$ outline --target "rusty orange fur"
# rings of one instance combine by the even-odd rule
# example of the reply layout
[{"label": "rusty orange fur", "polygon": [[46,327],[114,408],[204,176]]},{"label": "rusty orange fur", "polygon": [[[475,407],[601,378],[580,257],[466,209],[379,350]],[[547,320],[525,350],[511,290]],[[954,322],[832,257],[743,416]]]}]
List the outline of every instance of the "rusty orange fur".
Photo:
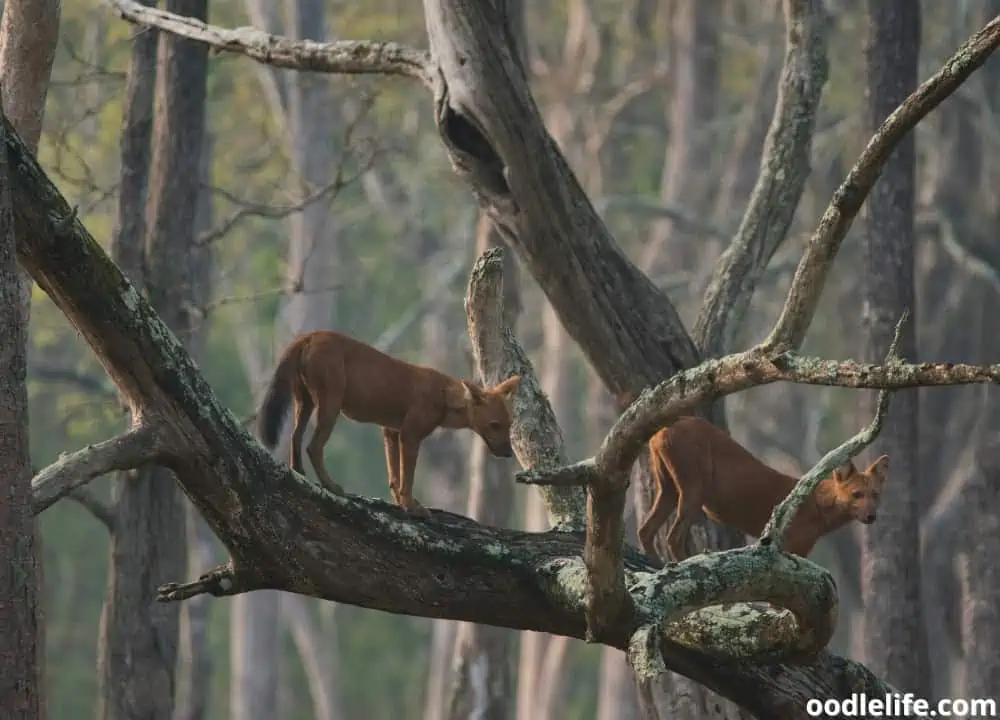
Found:
[{"label": "rusty orange fur", "polygon": [[[759,538],[775,506],[789,494],[798,480],[765,464],[719,428],[698,417],[682,417],[655,434],[648,443],[650,467],[656,484],[656,496],[649,513],[638,530],[639,542],[645,553],[655,560],[661,560],[653,547],[653,539],[676,506],[678,513],[668,533],[667,548],[673,560],[680,561],[689,557],[685,545],[691,524],[702,512],[714,521]],[[784,538],[783,550],[806,558],[820,538],[854,520],[867,524],[875,521],[888,469],[889,456],[883,455],[862,472],[849,461],[824,478],[793,519]]]},{"label": "rusty orange fur", "polygon": [[315,331],[298,336],[286,348],[271,380],[258,417],[258,434],[265,446],[273,450],[288,406],[294,402],[294,426],[291,444],[291,467],[304,475],[301,447],[305,429],[315,408],[317,425],[306,451],[320,481],[336,494],[344,494],[342,487],[333,481],[324,465],[323,450],[341,414],[357,422],[382,426],[390,491],[396,503],[408,511],[426,515],[426,511],[411,495],[420,443],[437,428],[471,429],[479,435],[495,457],[511,457],[513,453],[510,438],[511,419],[510,402],[521,379],[516,375],[489,389],[445,374],[430,367],[412,364],[388,355],[363,342],[333,331]]}]

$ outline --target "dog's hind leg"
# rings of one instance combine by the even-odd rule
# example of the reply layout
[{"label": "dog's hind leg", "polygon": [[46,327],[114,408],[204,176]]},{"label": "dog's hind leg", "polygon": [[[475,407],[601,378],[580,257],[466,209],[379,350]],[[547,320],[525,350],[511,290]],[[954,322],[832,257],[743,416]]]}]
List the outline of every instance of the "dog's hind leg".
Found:
[{"label": "dog's hind leg", "polygon": [[305,472],[302,460],[302,441],[311,415],[314,409],[313,401],[307,390],[303,387],[300,392],[296,394],[294,408],[294,424],[290,443],[291,465],[292,469],[304,476]]},{"label": "dog's hind leg", "polygon": [[345,389],[343,373],[326,372],[322,375],[310,390],[314,397],[318,398],[316,413],[316,428],[307,447],[307,453],[320,481],[335,494],[344,495],[344,490],[339,484],[335,483],[327,471],[324,463],[323,450],[335,427],[340,414]]}]

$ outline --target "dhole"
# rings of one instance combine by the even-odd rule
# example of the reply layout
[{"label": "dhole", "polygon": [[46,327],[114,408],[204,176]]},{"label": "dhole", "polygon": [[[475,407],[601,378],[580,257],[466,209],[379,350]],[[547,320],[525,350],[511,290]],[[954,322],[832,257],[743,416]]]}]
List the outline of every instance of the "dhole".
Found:
[{"label": "dhole", "polygon": [[331,491],[342,495],[345,491],[327,474],[322,453],[340,414],[358,422],[382,426],[390,490],[396,503],[408,511],[423,515],[428,513],[412,496],[414,474],[420,443],[437,428],[471,429],[483,439],[494,457],[511,457],[513,453],[510,438],[511,416],[509,404],[520,382],[517,375],[490,389],[448,376],[429,367],[414,365],[387,355],[367,344],[333,331],[316,331],[297,336],[284,351],[266,393],[258,418],[258,434],[266,447],[273,450],[287,407],[294,400],[294,426],[291,443],[291,467],[304,476],[301,449],[304,432],[314,408],[317,414],[316,427],[306,451],[319,478]]},{"label": "dhole", "polygon": [[[655,434],[648,443],[650,467],[657,485],[655,501],[638,531],[639,542],[646,554],[659,561],[653,546],[653,539],[676,505],[678,512],[668,534],[667,546],[673,560],[678,562],[688,557],[685,544],[691,524],[701,511],[713,520],[754,537],[760,536],[775,506],[789,494],[799,480],[767,466],[723,431],[707,421],[696,417],[682,417]],[[849,461],[824,478],[793,519],[786,533],[782,550],[807,558],[819,538],[854,520],[870,525],[875,520],[888,469],[889,456],[883,455],[862,473]]]}]

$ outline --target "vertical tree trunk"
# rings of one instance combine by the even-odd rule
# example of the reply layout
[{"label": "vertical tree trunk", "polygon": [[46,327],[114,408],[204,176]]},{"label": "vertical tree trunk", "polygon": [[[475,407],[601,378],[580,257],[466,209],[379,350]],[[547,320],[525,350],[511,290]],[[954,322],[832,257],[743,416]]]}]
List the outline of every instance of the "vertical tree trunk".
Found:
[{"label": "vertical tree trunk", "polygon": [[[213,665],[208,646],[207,629],[212,602],[211,595],[192,597],[182,608],[178,694],[174,720],[206,720],[207,716]],[[197,577],[218,564],[215,551],[216,539],[210,528],[192,504],[185,502],[187,532],[189,576]],[[201,184],[195,232],[196,237],[212,227],[211,169],[214,143],[212,136],[205,134],[201,168]],[[204,285],[206,289],[211,285],[209,257],[198,265],[204,269]],[[200,346],[207,326],[203,322],[195,344]]]},{"label": "vertical tree trunk", "polygon": [[[158,466],[137,471],[120,484],[111,547],[108,593],[102,619],[103,637],[100,682],[102,689],[101,717],[107,720],[172,720],[173,713],[179,618],[179,608],[155,602],[156,586],[184,574],[186,561],[186,525],[182,497],[171,472]],[[200,183],[190,181],[201,176],[208,50],[202,45],[167,35],[159,40],[148,196],[146,205],[145,288],[151,303],[182,342],[197,354],[199,317],[191,309],[205,305],[209,255],[195,246]],[[207,0],[168,0],[167,10],[204,21],[207,16]],[[136,212],[136,207],[127,205],[124,191],[118,213]],[[137,201],[141,194],[135,186],[127,200]],[[119,228],[137,222],[119,217]],[[123,137],[123,161],[128,141]],[[130,239],[119,237],[119,247]]]},{"label": "vertical tree trunk", "polygon": [[[1000,567],[996,562],[1000,549],[1000,427],[997,420],[1000,415],[996,410],[997,392],[988,387],[984,395],[986,409],[984,427],[977,450],[974,469],[966,490],[964,515],[967,519],[964,541],[968,586],[963,605],[965,615],[964,622],[969,631],[965,634],[965,687],[958,692],[966,697],[991,697],[1000,686]],[[991,318],[983,327],[984,332],[992,332],[994,324]]]},{"label": "vertical tree trunk", "polygon": [[16,257],[6,144],[0,144],[0,492],[4,500],[0,504],[0,597],[4,598],[0,611],[0,707],[11,720],[35,720],[40,717],[42,705],[40,681],[41,668],[38,629],[39,590],[36,571],[34,522],[31,507],[31,464],[29,450],[26,346],[28,333],[28,323],[21,293],[20,268]]},{"label": "vertical tree trunk", "polygon": [[[863,534],[862,587],[866,660],[871,670],[902,690],[928,696],[931,684],[928,651],[921,597],[917,492],[920,469],[917,460],[918,397],[915,391],[896,392],[881,435],[871,448],[872,457],[888,452],[892,469],[876,523],[866,528]],[[868,330],[863,357],[871,361],[885,356],[902,309],[915,313],[913,276],[915,141],[911,133],[900,142],[869,195],[862,221],[867,232],[866,273],[863,321]],[[874,132],[885,117],[916,87],[921,29],[920,5],[909,0],[868,0],[869,34],[865,46],[867,118],[865,132]],[[915,318],[911,317],[902,335],[899,351],[909,362],[916,361]],[[875,393],[865,393],[865,413],[872,413]]]},{"label": "vertical tree trunk", "polygon": [[[506,629],[471,623],[458,623],[454,647],[450,695],[445,716],[448,720],[509,720],[515,707],[511,704],[512,686],[509,659],[512,632]],[[515,460],[490,457],[484,442],[473,441],[469,466],[470,487],[466,515],[484,524],[497,527],[506,527],[513,499],[513,487],[510,479],[515,469]],[[515,328],[520,305],[516,258],[509,251],[506,256],[504,272],[504,322],[508,327]],[[477,256],[500,241],[488,217],[481,212],[477,232]]]},{"label": "vertical tree trunk", "polygon": [[[5,631],[0,656],[7,658],[0,677],[15,683],[11,690],[0,691],[0,707],[23,713],[17,717],[45,718],[44,683],[45,619],[42,604],[44,581],[41,538],[36,520],[21,518],[24,491],[30,493],[31,460],[28,442],[29,424],[25,380],[21,370],[26,358],[30,315],[32,280],[13,257],[13,235],[8,236],[13,276],[4,271],[4,290],[14,294],[0,305],[6,324],[0,331],[0,368],[4,372],[0,432],[4,434],[3,484],[9,483],[8,517],[2,518],[3,547],[8,549],[0,552],[0,586],[19,599],[9,607],[11,615],[2,619],[16,623],[9,636]],[[42,130],[46,100],[59,35],[61,0],[5,0],[0,21],[0,106],[27,148],[36,153]],[[30,639],[24,634],[27,630],[34,635]]]},{"label": "vertical tree trunk", "polygon": [[[282,631],[280,594],[270,591],[262,591],[234,598],[231,619],[231,654],[234,673],[230,686],[231,720],[269,720],[278,715],[278,689]],[[312,202],[290,218],[291,229],[288,256],[289,287],[292,293],[280,314],[275,335],[275,346],[279,352],[295,335],[312,330],[331,328],[335,321],[335,293],[321,290],[332,285],[331,268],[336,268],[337,231],[323,202]],[[285,83],[280,83],[273,69],[269,68],[264,83],[285,90],[286,106],[280,108],[284,119],[285,137],[300,187],[299,198],[303,200],[329,184],[333,165],[333,147],[329,122],[333,109],[328,78],[320,74],[293,71],[284,73]],[[326,40],[327,35],[326,5],[320,0],[285,0],[285,34],[296,39]],[[287,463],[288,418],[276,454]],[[332,688],[314,689],[314,697],[330,697],[336,694]],[[282,96],[277,91],[272,101],[275,111]],[[336,679],[309,677],[331,683]]]},{"label": "vertical tree trunk", "polygon": [[[705,203],[711,179],[710,169],[713,153],[712,136],[709,123],[715,117],[718,77],[718,54],[719,30],[717,18],[721,10],[723,0],[674,0],[670,25],[671,66],[672,90],[667,108],[669,136],[661,180],[661,199],[667,204],[693,211]],[[669,258],[669,269],[675,272],[681,269],[695,271],[696,267],[714,261],[715,253],[705,253],[704,242],[697,243],[698,253],[693,252],[693,244],[678,242],[680,233],[674,232],[671,220],[656,220],[651,227],[649,240],[643,252],[641,267],[653,277],[663,274],[665,261]]]}]

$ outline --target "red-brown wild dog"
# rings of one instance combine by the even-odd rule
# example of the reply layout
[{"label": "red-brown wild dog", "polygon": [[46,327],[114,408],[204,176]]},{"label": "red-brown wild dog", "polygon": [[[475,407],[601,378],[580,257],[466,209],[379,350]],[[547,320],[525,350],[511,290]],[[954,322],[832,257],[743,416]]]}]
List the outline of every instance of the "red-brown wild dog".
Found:
[{"label": "red-brown wild dog", "polygon": [[[655,560],[661,561],[653,546],[653,539],[676,506],[677,515],[668,533],[667,546],[674,562],[687,559],[686,542],[691,523],[703,512],[712,520],[754,537],[760,536],[775,506],[789,494],[799,479],[767,466],[722,430],[705,420],[694,417],[682,417],[656,433],[648,442],[649,462],[656,484],[656,496],[649,513],[638,531],[638,539],[645,553]],[[888,470],[889,458],[883,455],[864,471],[859,471],[850,460],[824,478],[794,517],[786,532],[782,550],[807,558],[819,538],[855,520],[869,525],[875,521]]]},{"label": "red-brown wild dog", "polygon": [[380,425],[382,429],[390,490],[397,506],[424,516],[427,511],[413,498],[412,487],[420,443],[437,428],[471,429],[483,439],[493,456],[510,458],[513,454],[510,438],[511,417],[510,402],[521,379],[516,375],[490,389],[452,377],[431,368],[398,360],[360,341],[333,331],[316,331],[297,336],[282,354],[258,414],[258,434],[266,448],[274,449],[287,408],[294,400],[294,425],[291,442],[291,468],[304,475],[301,453],[302,440],[310,417],[316,411],[316,426],[306,451],[320,481],[336,494],[345,494],[341,486],[334,482],[325,468],[323,450],[341,414],[359,423]]}]

